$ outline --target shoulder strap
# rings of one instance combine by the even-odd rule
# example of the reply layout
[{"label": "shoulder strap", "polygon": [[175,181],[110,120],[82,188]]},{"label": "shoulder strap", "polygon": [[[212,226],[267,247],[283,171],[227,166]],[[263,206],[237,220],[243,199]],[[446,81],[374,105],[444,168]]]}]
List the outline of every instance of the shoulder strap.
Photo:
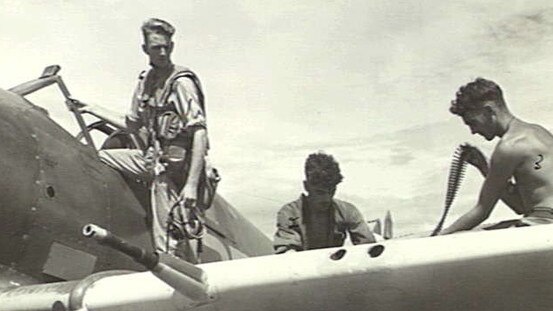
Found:
[{"label": "shoulder strap", "polygon": [[[195,73],[187,68],[183,67],[175,66],[175,70],[167,80],[162,95],[161,100],[164,104],[166,102],[173,89],[175,83],[177,79],[185,77],[191,79],[194,83],[198,91],[198,95],[199,103],[205,116],[206,115],[204,97],[203,91],[199,80]],[[183,103],[178,102],[176,108],[181,115],[185,111],[182,105]]]},{"label": "shoulder strap", "polygon": [[[199,79],[194,72],[187,68],[179,66],[175,66],[173,73],[171,75],[167,80],[162,94],[161,101],[162,103],[166,103],[168,98],[172,91],[175,83],[177,79],[185,77],[191,79],[194,83],[197,89],[198,93],[198,100],[204,114],[204,117],[207,118],[205,106],[205,99],[201,84]],[[181,115],[183,115],[185,110],[180,101],[177,101],[176,106],[177,112]],[[210,144],[208,138],[207,145],[207,149],[210,149]]]}]

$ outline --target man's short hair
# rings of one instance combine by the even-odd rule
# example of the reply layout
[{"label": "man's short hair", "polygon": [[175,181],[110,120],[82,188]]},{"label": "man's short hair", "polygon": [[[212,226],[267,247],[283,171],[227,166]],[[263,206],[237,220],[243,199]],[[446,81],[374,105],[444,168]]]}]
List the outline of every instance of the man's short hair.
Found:
[{"label": "man's short hair", "polygon": [[466,111],[479,109],[483,107],[484,102],[489,101],[493,101],[500,106],[505,106],[502,90],[495,82],[481,78],[477,78],[476,80],[461,87],[456,94],[456,99],[451,102],[450,112],[457,115],[462,116]]},{"label": "man's short hair", "polygon": [[340,172],[339,164],[334,159],[331,155],[322,152],[318,152],[309,155],[305,163],[305,172],[306,180],[309,184],[317,187],[321,187],[325,189],[335,189],[336,185],[342,181],[343,177]]},{"label": "man's short hair", "polygon": [[147,41],[148,35],[153,34],[160,34],[166,36],[170,39],[175,32],[175,28],[172,25],[165,21],[157,18],[151,18],[144,22],[141,28],[145,41]]}]

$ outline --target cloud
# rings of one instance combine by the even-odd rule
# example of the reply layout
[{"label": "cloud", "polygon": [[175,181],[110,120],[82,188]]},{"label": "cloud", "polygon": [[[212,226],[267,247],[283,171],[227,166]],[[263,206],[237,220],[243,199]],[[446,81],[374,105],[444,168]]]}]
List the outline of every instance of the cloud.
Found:
[{"label": "cloud", "polygon": [[390,165],[405,165],[412,161],[415,157],[411,152],[410,154],[410,150],[406,148],[398,148],[391,150],[395,153],[391,156],[390,161]]},{"label": "cloud", "polygon": [[[470,136],[462,122],[446,110],[459,86],[478,76],[494,79],[503,87],[510,106],[517,115],[551,127],[553,115],[553,94],[548,83],[553,79],[552,9],[548,1],[507,2],[503,1],[375,1],[327,2],[323,5],[318,1],[233,2],[207,1],[193,2],[169,1],[160,6],[152,6],[147,0],[140,3],[121,1],[87,2],[58,0],[46,3],[10,1],[0,13],[1,68],[0,84],[5,88],[36,77],[45,65],[60,62],[64,79],[75,98],[125,112],[139,71],[148,65],[140,49],[140,24],[146,17],[157,16],[171,20],[177,28],[174,60],[197,71],[206,91],[211,147],[210,155],[224,177],[219,191],[268,234],[272,234],[276,209],[302,192],[302,164],[309,153],[322,149],[334,155],[340,162],[345,178],[338,195],[353,200],[370,218],[392,209],[399,233],[430,228],[440,214],[451,156],[458,143],[474,142],[489,154],[494,145]],[[476,197],[482,179],[469,171],[451,216],[468,208]],[[75,127],[58,94],[49,93],[32,98],[34,103],[47,105],[64,126]]]},{"label": "cloud", "polygon": [[547,8],[523,14],[513,14],[501,20],[495,24],[489,25],[488,36],[492,39],[491,44],[493,45],[500,44],[504,46],[511,45],[510,51],[513,44],[525,48],[532,49],[544,42],[549,38],[553,37],[553,8]]}]

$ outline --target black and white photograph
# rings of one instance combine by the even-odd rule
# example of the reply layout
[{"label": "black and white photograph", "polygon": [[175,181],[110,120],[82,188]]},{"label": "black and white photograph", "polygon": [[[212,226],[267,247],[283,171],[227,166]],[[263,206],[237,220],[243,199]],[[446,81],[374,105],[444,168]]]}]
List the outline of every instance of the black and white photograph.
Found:
[{"label": "black and white photograph", "polygon": [[553,3],[544,0],[482,1],[396,0],[336,1],[174,0],[165,1],[125,0],[0,0],[0,311],[245,311],[474,310],[553,310],[553,88]]}]

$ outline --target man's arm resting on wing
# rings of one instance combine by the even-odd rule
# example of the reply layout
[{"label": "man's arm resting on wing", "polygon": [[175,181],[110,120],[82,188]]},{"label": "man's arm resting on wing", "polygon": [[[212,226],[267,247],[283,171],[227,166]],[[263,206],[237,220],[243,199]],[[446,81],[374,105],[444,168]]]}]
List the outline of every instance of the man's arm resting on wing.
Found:
[{"label": "man's arm resting on wing", "polygon": [[500,143],[494,152],[491,159],[490,168],[480,192],[478,202],[475,207],[461,217],[450,226],[441,232],[442,235],[464,230],[468,230],[473,228],[481,223],[488,218],[495,205],[500,198],[506,191],[509,179],[512,175],[519,162],[521,156],[519,151],[512,146],[505,146]]},{"label": "man's arm resting on wing", "polygon": [[492,210],[488,208],[479,204],[478,204],[468,212],[461,217],[456,221],[449,227],[443,230],[440,234],[441,235],[453,233],[459,231],[472,229],[473,228],[484,221],[489,215]]},{"label": "man's arm resting on wing", "polygon": [[375,243],[376,240],[366,221],[364,219],[362,215],[357,208],[353,207],[355,208],[351,211],[352,221],[348,229],[352,243],[355,245],[360,244]]}]

